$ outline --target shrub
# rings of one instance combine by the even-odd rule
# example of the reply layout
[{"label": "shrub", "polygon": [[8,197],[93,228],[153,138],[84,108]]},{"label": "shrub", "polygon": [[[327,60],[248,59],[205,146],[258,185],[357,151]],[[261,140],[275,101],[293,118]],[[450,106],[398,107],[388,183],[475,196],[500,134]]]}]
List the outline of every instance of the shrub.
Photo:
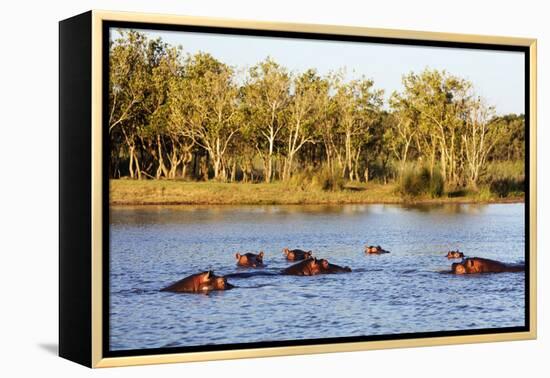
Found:
[{"label": "shrub", "polygon": [[311,178],[311,174],[310,170],[306,168],[302,171],[297,172],[293,174],[287,182],[288,187],[296,188],[302,190],[306,190],[308,189]]},{"label": "shrub", "polygon": [[411,196],[416,196],[420,195],[425,188],[425,182],[423,182],[419,174],[413,170],[408,170],[403,173],[399,189],[400,189],[401,194]]},{"label": "shrub", "polygon": [[476,190],[475,194],[478,200],[484,201],[488,201],[492,199],[493,198],[493,194],[489,187],[485,186],[482,186]]},{"label": "shrub", "polygon": [[324,167],[316,169],[309,167],[299,172],[294,173],[288,181],[288,186],[302,190],[338,191],[343,189],[345,184],[345,180],[337,174],[333,174],[328,167],[324,166]]},{"label": "shrub", "polygon": [[493,162],[489,164],[481,182],[486,185],[492,193],[502,198],[512,195],[519,195],[525,191],[525,182],[524,165],[523,161],[507,162]]},{"label": "shrub", "polygon": [[511,194],[516,194],[524,192],[524,180],[520,181],[514,179],[508,178],[501,178],[503,179],[498,179],[491,182],[490,187],[490,191],[502,198],[506,197]]},{"label": "shrub", "polygon": [[443,196],[444,191],[444,179],[438,170],[434,171],[433,175],[431,174],[429,169],[425,167],[418,168],[416,167],[409,167],[404,170],[398,189],[398,190],[401,195],[414,197],[427,194],[434,198]]},{"label": "shrub", "polygon": [[436,198],[441,197],[444,193],[444,188],[445,184],[444,179],[439,170],[435,170],[433,175],[430,177],[429,194],[430,194],[432,198]]},{"label": "shrub", "polygon": [[340,175],[332,173],[329,168],[325,166],[314,174],[312,180],[312,186],[317,189],[325,191],[339,191],[343,189],[345,184],[345,181]]}]

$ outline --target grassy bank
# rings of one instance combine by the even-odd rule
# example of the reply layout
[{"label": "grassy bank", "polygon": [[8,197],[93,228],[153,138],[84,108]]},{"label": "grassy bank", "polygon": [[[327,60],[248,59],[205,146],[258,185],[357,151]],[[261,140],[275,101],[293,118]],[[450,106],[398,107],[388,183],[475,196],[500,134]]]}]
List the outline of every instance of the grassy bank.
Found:
[{"label": "grassy bank", "polygon": [[372,183],[366,184],[347,185],[344,189],[339,191],[305,190],[279,182],[268,184],[201,182],[193,182],[158,180],[110,180],[110,205],[175,205],[179,204],[200,205],[228,205],[247,204],[251,205],[284,204],[353,204],[386,203],[463,203],[519,202],[523,201],[523,196],[500,198],[496,195],[487,191],[457,193],[436,198],[425,196],[406,198],[400,196],[392,184],[384,185]]}]

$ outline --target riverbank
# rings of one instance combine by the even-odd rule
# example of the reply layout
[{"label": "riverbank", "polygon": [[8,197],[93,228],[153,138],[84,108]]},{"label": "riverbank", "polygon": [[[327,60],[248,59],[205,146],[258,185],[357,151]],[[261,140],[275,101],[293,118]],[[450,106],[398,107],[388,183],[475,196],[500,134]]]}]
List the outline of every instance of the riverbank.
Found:
[{"label": "riverbank", "polygon": [[279,182],[269,184],[261,183],[230,183],[208,182],[194,182],[159,180],[110,180],[110,204],[118,206],[153,205],[282,205],[305,204],[348,204],[399,203],[498,203],[524,202],[523,196],[517,197],[500,198],[494,194],[486,191],[478,193],[459,193],[451,196],[445,195],[439,198],[432,198],[428,196],[409,198],[403,198],[396,191],[395,185],[391,184],[384,185],[375,183],[348,185],[345,189],[340,191],[304,190]]}]

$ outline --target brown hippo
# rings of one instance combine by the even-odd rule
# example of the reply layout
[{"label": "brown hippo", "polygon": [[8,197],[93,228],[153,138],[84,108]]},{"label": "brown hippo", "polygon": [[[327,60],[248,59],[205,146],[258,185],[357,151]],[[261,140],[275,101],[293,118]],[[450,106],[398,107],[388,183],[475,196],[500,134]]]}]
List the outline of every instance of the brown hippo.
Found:
[{"label": "brown hippo", "polygon": [[329,261],[325,259],[321,259],[319,260],[321,267],[321,274],[330,274],[343,273],[352,272],[351,268],[347,267],[348,266],[343,267],[338,265],[329,263]]},{"label": "brown hippo", "polygon": [[235,257],[236,257],[238,266],[251,267],[262,267],[264,266],[263,261],[264,252],[260,250],[259,254],[249,253],[242,254],[236,253]]},{"label": "brown hippo", "polygon": [[458,248],[456,251],[452,251],[452,250],[447,253],[446,257],[449,259],[453,259],[464,258],[464,253],[459,251]]},{"label": "brown hippo", "polygon": [[282,271],[282,274],[287,275],[312,276],[316,275],[321,273],[321,265],[319,261],[315,258],[309,258],[287,268]]},{"label": "brown hippo", "polygon": [[234,286],[228,283],[226,278],[222,276],[217,276],[211,271],[207,271],[195,274],[194,274],[184,278],[160,290],[162,291],[195,293],[206,292],[216,290],[227,290],[233,288]]},{"label": "brown hippo", "polygon": [[390,253],[389,251],[385,250],[380,246],[379,245],[377,246],[366,246],[365,249],[365,253],[368,254],[381,254]]},{"label": "brown hippo", "polygon": [[298,249],[289,250],[288,248],[284,248],[282,253],[286,256],[287,260],[294,261],[305,260],[312,257],[312,251],[306,251]]},{"label": "brown hippo", "polygon": [[517,272],[524,271],[525,267],[522,265],[510,265],[497,261],[488,259],[473,257],[475,258],[468,258],[464,260],[460,263],[452,263],[452,273],[457,274],[468,274],[489,273],[512,272]]}]

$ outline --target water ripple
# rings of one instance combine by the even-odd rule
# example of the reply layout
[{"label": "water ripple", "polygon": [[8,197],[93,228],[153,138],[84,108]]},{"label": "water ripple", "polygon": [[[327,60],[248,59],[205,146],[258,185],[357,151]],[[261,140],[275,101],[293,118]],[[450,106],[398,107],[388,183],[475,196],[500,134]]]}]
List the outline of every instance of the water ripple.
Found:
[{"label": "water ripple", "polygon": [[[459,248],[470,255],[517,263],[524,259],[524,208],[522,204],[500,205],[455,205],[416,208],[385,205],[332,206],[201,207],[116,209],[111,212],[110,293],[110,348],[117,350],[352,336],[516,326],[524,324],[525,274],[513,273],[466,276],[447,275],[451,262],[443,254],[445,250]],[[354,271],[348,274],[307,277],[280,276],[278,272],[292,264],[283,259],[281,249],[287,246],[314,250],[315,254],[337,264],[350,266]],[[159,292],[160,288],[190,274],[210,269],[219,274],[231,274],[229,281],[238,286],[233,290],[200,295]],[[235,267],[235,251],[264,251],[267,268],[260,271]],[[390,255],[364,256],[364,244],[380,244],[391,251]]]}]

